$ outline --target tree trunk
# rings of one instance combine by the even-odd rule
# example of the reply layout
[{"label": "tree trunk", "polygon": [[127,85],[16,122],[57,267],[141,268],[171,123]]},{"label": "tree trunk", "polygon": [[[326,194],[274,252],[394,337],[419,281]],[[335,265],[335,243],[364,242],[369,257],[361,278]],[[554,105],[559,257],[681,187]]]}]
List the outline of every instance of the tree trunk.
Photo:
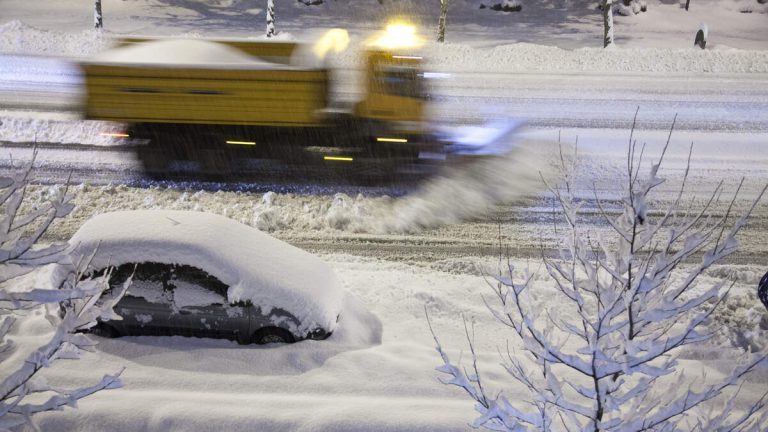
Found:
[{"label": "tree trunk", "polygon": [[440,14],[438,28],[438,33],[437,42],[444,42],[445,34],[446,20],[449,0],[440,0],[441,4]]},{"label": "tree trunk", "polygon": [[274,2],[274,0],[268,0],[267,13],[266,17],[267,25],[266,35],[268,39],[276,35],[275,27]]},{"label": "tree trunk", "polygon": [[101,0],[95,0],[94,19],[94,25],[96,29],[100,29],[103,28],[103,22],[102,13]]},{"label": "tree trunk", "polygon": [[613,15],[612,8],[613,0],[603,0],[603,10],[604,32],[604,48],[613,45],[614,40],[613,29]]},{"label": "tree trunk", "polygon": [[685,10],[687,11],[689,10],[689,6],[690,0],[686,0],[685,6]]}]

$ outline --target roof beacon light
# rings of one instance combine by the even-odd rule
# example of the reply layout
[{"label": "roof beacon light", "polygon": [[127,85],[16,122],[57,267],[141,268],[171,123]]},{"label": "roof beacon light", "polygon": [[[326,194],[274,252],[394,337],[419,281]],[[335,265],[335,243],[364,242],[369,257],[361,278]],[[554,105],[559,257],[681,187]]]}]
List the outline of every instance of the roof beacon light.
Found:
[{"label": "roof beacon light", "polygon": [[384,31],[378,34],[369,40],[367,45],[370,47],[391,50],[401,48],[418,48],[424,44],[423,39],[416,34],[416,29],[413,25],[402,22],[392,22],[387,25]]}]

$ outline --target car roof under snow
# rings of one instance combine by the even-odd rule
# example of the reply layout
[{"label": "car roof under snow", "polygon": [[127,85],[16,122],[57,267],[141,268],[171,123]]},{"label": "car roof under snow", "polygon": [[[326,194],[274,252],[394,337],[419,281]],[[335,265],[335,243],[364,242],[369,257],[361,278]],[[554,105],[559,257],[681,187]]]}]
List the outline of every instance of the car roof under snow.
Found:
[{"label": "car roof under snow", "polygon": [[[335,327],[342,300],[342,292],[336,283],[332,269],[316,256],[290,245],[256,229],[220,215],[190,211],[140,210],[105,213],[95,216],[86,222],[70,240],[70,255],[75,263],[80,256],[88,256],[98,250],[88,268],[97,269],[129,263],[152,262],[189,265],[202,269],[229,286],[228,297],[230,302],[249,301],[266,313],[275,308],[281,308],[295,315],[300,321],[298,333],[303,334],[319,326],[331,332]],[[60,284],[63,272],[59,271],[57,277]]]}]

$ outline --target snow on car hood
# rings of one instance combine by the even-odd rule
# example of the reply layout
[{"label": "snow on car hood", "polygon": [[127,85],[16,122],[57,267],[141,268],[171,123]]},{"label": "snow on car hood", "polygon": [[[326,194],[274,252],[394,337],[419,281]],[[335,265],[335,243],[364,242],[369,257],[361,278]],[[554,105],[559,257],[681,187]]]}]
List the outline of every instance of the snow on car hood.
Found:
[{"label": "snow on car hood", "polygon": [[54,272],[53,283],[59,286],[79,258],[97,251],[88,269],[97,269],[129,263],[146,262],[190,265],[204,270],[229,286],[228,297],[229,302],[249,301],[266,313],[275,308],[281,308],[295,315],[300,321],[298,332],[301,336],[319,326],[333,332],[341,308],[342,294],[331,268],[314,255],[290,245],[256,229],[219,215],[190,211],[141,210],[105,213],[95,216],[82,225],[69,242],[71,263],[61,266]]}]

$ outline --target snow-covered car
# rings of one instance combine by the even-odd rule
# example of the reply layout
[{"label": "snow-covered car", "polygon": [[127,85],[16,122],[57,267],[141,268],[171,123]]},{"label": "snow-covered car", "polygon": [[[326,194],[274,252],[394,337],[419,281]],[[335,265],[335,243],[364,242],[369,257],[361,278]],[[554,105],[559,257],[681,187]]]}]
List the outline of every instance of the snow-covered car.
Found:
[{"label": "snow-covered car", "polygon": [[133,274],[132,281],[123,297],[113,308],[123,318],[97,322],[93,332],[107,336],[138,335],[177,335],[226,338],[243,343],[293,342],[305,339],[325,339],[335,330],[341,309],[342,293],[336,283],[332,269],[314,255],[276,239],[256,229],[222,216],[202,212],[148,210],[105,213],[89,219],[70,240],[69,255],[72,263],[59,265],[53,274],[54,283],[60,285],[71,275],[74,263],[90,260],[86,274],[91,275],[110,270],[110,287],[116,287]]}]

